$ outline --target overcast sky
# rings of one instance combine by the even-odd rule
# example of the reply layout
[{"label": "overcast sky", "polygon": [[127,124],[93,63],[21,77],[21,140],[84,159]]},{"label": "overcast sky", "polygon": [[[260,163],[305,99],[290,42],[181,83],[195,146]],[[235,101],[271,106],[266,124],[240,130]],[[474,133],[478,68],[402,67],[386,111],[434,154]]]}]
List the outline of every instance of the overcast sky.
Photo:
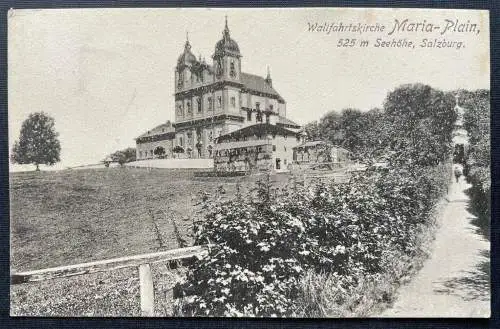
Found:
[{"label": "overcast sky", "polygon": [[[489,88],[489,49],[488,18],[484,12],[449,11],[315,9],[240,9],[99,9],[89,10],[74,9],[70,10],[16,10],[9,13],[9,149],[18,137],[21,124],[30,112],[43,111],[54,117],[62,145],[61,162],[54,168],[96,163],[115,150],[135,145],[133,138],[161,123],[174,118],[174,68],[184,46],[187,30],[193,53],[211,60],[215,44],[221,37],[224,24],[224,15],[228,16],[231,37],[238,42],[242,55],[242,70],[246,72],[266,76],[266,67],[270,66],[274,86],[287,101],[288,117],[302,124],[318,119],[328,111],[351,107],[365,110],[381,106],[387,93],[402,83],[422,82],[443,90]],[[442,23],[445,18],[476,22],[481,30],[479,34],[449,33],[444,39],[464,41],[465,49],[423,49],[337,48],[339,37],[365,38],[373,41],[378,37],[393,39],[385,34],[329,34],[308,32],[308,22],[329,23],[378,23],[392,26],[395,18],[407,18]],[[399,35],[419,41],[424,35]],[[444,38],[437,33],[428,36]]]}]

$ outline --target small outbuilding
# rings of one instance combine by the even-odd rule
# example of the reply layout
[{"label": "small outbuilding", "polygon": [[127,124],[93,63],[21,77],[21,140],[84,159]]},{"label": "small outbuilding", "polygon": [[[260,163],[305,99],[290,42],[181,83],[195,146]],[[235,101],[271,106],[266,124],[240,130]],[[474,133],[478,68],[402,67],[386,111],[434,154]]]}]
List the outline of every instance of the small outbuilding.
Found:
[{"label": "small outbuilding", "polygon": [[293,160],[293,148],[301,143],[302,134],[277,125],[269,123],[258,123],[260,124],[251,125],[220,136],[215,139],[214,152],[214,167],[216,171],[252,171],[271,170],[277,172],[287,171]]},{"label": "small outbuilding", "polygon": [[306,164],[312,164],[331,163],[337,166],[341,166],[350,162],[350,153],[347,149],[322,141],[309,141],[296,146],[293,149],[293,161],[299,165]]},{"label": "small outbuilding", "polygon": [[170,121],[169,121],[156,127],[142,134],[135,139],[136,143],[136,159],[141,160],[159,158],[168,158],[172,157],[175,144],[175,129]]}]

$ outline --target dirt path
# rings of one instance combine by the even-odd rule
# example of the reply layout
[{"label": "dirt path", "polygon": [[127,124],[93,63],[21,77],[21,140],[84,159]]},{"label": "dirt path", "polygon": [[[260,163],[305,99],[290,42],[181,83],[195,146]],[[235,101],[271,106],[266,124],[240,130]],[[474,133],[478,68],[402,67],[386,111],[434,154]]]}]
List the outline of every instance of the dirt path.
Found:
[{"label": "dirt path", "polygon": [[490,244],[477,225],[477,218],[469,212],[469,197],[463,192],[470,186],[462,178],[459,183],[453,183],[448,198],[449,202],[443,210],[440,220],[440,225],[433,243],[431,256],[410,283],[400,288],[394,305],[381,314],[382,317],[490,317],[490,267],[489,256]]}]

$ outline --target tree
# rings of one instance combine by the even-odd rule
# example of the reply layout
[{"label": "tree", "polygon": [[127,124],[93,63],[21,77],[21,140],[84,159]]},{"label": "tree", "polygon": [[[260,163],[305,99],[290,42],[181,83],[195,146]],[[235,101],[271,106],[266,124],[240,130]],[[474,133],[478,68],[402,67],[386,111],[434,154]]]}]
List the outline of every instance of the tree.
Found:
[{"label": "tree", "polygon": [[111,159],[116,162],[118,162],[122,167],[124,163],[131,162],[136,160],[136,152],[135,148],[125,148],[127,149],[117,151],[114,153],[110,155]]},{"label": "tree", "polygon": [[159,146],[155,148],[153,154],[159,157],[160,157],[164,156],[166,152],[165,153],[165,148],[161,146]]},{"label": "tree", "polygon": [[312,121],[314,122],[307,123],[304,127],[304,132],[305,130],[307,140],[310,141],[320,140],[321,138],[321,133],[318,122],[316,121]]},{"label": "tree", "polygon": [[400,164],[434,165],[445,160],[452,152],[452,134],[457,116],[454,110],[455,101],[452,93],[445,93],[429,86],[417,83],[403,85],[389,93],[384,103],[385,116],[390,127],[390,149],[394,154],[393,161]]},{"label": "tree", "polygon": [[52,165],[60,161],[60,151],[61,147],[58,138],[59,134],[55,130],[55,123],[54,119],[43,112],[31,113],[23,123],[21,128],[19,140],[15,142],[12,151],[11,162],[19,164],[34,164],[39,172],[39,164]]},{"label": "tree", "polygon": [[320,133],[323,139],[337,145],[340,144],[343,138],[340,128],[341,115],[334,111],[329,111],[326,115],[322,117],[319,123],[319,127]]}]

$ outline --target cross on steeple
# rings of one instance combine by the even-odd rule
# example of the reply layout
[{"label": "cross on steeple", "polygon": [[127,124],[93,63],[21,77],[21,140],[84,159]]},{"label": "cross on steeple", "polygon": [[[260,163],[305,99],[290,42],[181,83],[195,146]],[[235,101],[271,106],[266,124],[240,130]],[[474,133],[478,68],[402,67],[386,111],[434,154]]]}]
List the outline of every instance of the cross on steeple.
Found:
[{"label": "cross on steeple", "polygon": [[190,50],[191,48],[191,46],[189,42],[189,33],[190,32],[186,31],[186,39],[185,46],[185,50]]},{"label": "cross on steeple", "polygon": [[225,27],[223,32],[223,36],[229,38],[229,31],[228,24],[227,15],[225,15]]}]

